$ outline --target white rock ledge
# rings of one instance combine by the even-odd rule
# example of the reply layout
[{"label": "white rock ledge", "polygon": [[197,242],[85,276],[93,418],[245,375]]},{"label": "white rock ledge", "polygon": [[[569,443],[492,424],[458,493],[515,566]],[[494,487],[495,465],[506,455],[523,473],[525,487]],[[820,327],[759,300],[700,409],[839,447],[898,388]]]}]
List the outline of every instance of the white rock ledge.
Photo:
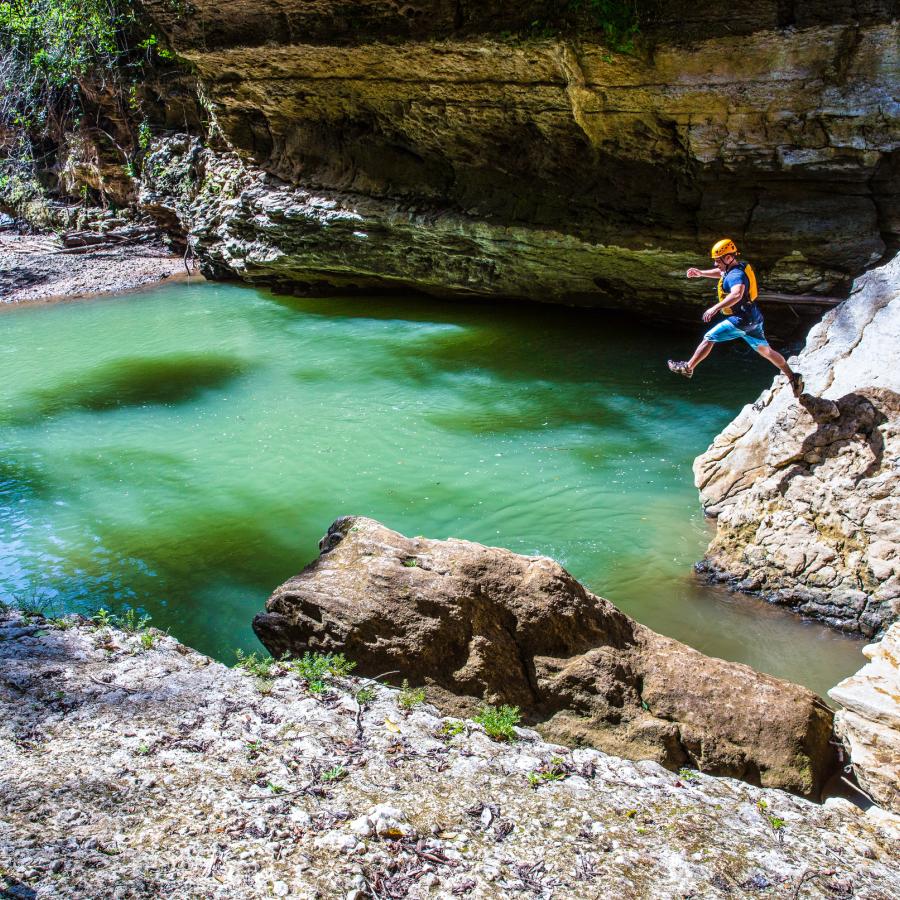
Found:
[{"label": "white rock ledge", "polygon": [[[649,898],[747,896],[774,891],[789,896],[881,898],[900,895],[895,819],[871,817],[841,799],[817,805],[780,791],[759,789],[732,779],[666,771],[654,763],[631,763],[590,749],[569,750],[544,743],[526,729],[515,744],[495,743],[470,721],[449,729],[428,704],[404,712],[396,690],[381,687],[362,711],[353,698],[363,681],[338,678],[327,696],[312,695],[297,676],[278,666],[265,681],[221,665],[162,635],[146,650],[140,636],[93,626],[83,620],[52,621],[11,613],[0,617],[0,894],[40,898],[197,897],[218,898],[407,896],[505,898],[524,890],[536,896]],[[527,778],[535,770],[560,774],[560,780]]]},{"label": "white rock ledge", "polygon": [[846,679],[828,692],[830,697],[842,705],[835,718],[835,730],[847,747],[858,781],[877,803],[900,814],[900,623],[894,623],[880,642],[866,646],[862,652],[871,661],[854,675]]}]

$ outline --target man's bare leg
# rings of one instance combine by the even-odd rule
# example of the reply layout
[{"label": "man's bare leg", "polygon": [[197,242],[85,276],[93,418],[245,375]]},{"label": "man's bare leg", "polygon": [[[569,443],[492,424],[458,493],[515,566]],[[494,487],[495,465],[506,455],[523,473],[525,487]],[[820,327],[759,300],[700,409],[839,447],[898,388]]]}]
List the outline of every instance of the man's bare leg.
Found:
[{"label": "man's bare leg", "polygon": [[692,372],[696,366],[708,356],[714,346],[714,342],[704,339],[698,346],[690,360],[687,363]]},{"label": "man's bare leg", "polygon": [[759,354],[765,358],[778,368],[787,379],[795,396],[799,396],[804,389],[804,382],[802,377],[791,369],[783,356],[768,345],[755,347]]},{"label": "man's bare leg", "polygon": [[790,368],[782,355],[768,345],[763,345],[755,348],[759,354],[765,358],[778,368],[788,379],[789,381],[793,379],[794,373]]}]

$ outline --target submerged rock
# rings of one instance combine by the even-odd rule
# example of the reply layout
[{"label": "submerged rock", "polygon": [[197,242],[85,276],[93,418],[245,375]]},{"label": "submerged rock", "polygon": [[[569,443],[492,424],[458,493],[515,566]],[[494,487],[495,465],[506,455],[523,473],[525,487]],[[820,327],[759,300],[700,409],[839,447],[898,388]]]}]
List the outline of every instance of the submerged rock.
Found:
[{"label": "submerged rock", "polygon": [[762,592],[767,598],[839,628],[871,636],[900,617],[900,368],[896,363],[900,339],[900,256],[859,278],[849,299],[830,313],[810,332],[804,350],[791,364],[805,376],[806,392],[796,401],[780,375],[754,406],[747,406],[694,463],[695,478],[706,513],[717,517],[717,531],[702,566],[714,577],[729,580],[739,588]]},{"label": "submerged rock", "polygon": [[857,673],[830,690],[829,695],[843,707],[835,716],[835,730],[848,749],[854,772],[860,784],[880,806],[900,813],[900,622],[890,627],[882,640],[863,649],[863,654],[871,661]]},{"label": "submerged rock", "polygon": [[706,657],[683,644],[652,632],[588,591],[556,562],[461,540],[438,541],[405,537],[368,518],[345,517],[334,523],[322,541],[320,558],[276,590],[254,622],[256,634],[275,657],[311,650],[345,652],[367,676],[394,672],[416,684],[426,684],[445,710],[468,713],[480,702],[517,705],[549,737],[566,743],[587,744],[634,759],[652,759],[672,769],[689,764],[705,771],[816,796],[836,763],[830,742],[832,713],[810,690],[756,672],[747,666]]}]

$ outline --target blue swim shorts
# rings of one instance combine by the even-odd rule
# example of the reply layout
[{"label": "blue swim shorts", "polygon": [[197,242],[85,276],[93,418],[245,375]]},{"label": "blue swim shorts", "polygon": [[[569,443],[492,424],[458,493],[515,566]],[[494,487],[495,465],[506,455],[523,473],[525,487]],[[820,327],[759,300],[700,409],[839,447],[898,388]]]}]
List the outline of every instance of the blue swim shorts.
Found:
[{"label": "blue swim shorts", "polygon": [[705,340],[718,343],[738,339],[742,339],[754,349],[769,345],[764,334],[762,322],[750,326],[745,330],[738,329],[729,319],[725,319],[709,330],[704,336]]}]

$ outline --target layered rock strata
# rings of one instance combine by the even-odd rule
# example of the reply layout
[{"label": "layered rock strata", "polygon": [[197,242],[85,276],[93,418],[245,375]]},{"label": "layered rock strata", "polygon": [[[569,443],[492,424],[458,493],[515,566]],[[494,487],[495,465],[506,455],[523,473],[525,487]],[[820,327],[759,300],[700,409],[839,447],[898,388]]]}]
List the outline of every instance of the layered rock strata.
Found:
[{"label": "layered rock strata", "polygon": [[711,658],[645,628],[587,590],[554,561],[544,557],[528,557],[466,541],[409,539],[368,518],[346,517],[335,522],[322,542],[320,558],[277,590],[253,624],[258,637],[275,657],[307,651],[343,652],[370,676],[392,671],[416,684],[426,684],[444,709],[469,712],[481,702],[518,705],[547,737],[567,743],[584,743],[634,759],[653,759],[673,769],[685,765],[815,796],[834,764],[830,740],[832,713],[807,689],[755,672],[747,666]]},{"label": "layered rock strata", "polygon": [[335,679],[317,694],[286,665],[275,665],[264,681],[213,662],[165,635],[129,634],[71,618],[50,620],[0,614],[0,893],[10,897],[94,898],[153,897],[265,898],[464,897],[489,900],[518,896],[663,898],[780,891],[810,897],[849,896],[877,900],[900,893],[900,877],[892,862],[898,825],[875,809],[866,814],[840,799],[819,806],[792,795],[693,772],[671,773],[649,761],[635,764],[589,749],[573,750],[545,743],[534,732],[517,728],[513,742],[497,743],[470,721],[441,719],[429,704],[405,711],[396,690],[357,678]]},{"label": "layered rock strata", "polygon": [[842,706],[835,716],[835,730],[849,752],[854,772],[860,784],[880,806],[900,813],[900,623],[894,623],[880,642],[865,647],[862,652],[870,661],[859,672],[843,681],[827,693]]},{"label": "layered rock strata", "polygon": [[844,630],[872,636],[900,617],[900,369],[896,364],[900,338],[900,258],[859,278],[848,301],[825,316],[809,335],[804,350],[791,364],[805,376],[807,393],[796,401],[782,378],[736,418],[694,463],[695,478],[706,513],[717,517],[717,530],[703,566],[713,577],[729,580],[741,590],[762,592],[767,598]]},{"label": "layered rock strata", "polygon": [[[706,243],[726,232],[747,247],[768,290],[823,295],[845,292],[851,278],[897,242],[897,26],[876,3],[853,25],[834,9],[819,17],[803,15],[789,28],[771,4],[754,16],[728,16],[730,34],[679,44],[682,32],[671,25],[655,29],[653,49],[634,56],[612,52],[588,32],[569,38],[499,37],[541,15],[507,4],[293,2],[232,4],[198,0],[187,22],[174,18],[167,0],[144,2],[180,57],[190,63],[219,135],[240,155],[252,177],[240,193],[186,222],[211,270],[266,282],[405,287],[434,292],[636,308],[677,317],[672,308],[702,304],[703,288],[680,277]],[[714,4],[700,4],[708,22],[723,14]],[[687,5],[668,3],[669,21]]]}]

